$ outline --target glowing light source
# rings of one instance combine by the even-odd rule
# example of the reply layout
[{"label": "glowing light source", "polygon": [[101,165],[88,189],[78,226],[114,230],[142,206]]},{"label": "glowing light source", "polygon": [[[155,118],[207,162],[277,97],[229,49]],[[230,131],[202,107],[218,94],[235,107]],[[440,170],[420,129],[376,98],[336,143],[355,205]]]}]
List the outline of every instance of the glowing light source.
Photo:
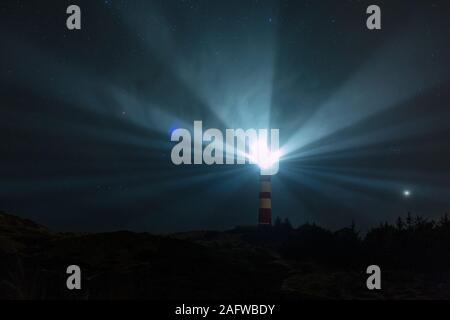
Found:
[{"label": "glowing light source", "polygon": [[411,196],[411,192],[408,190],[404,190],[403,193],[404,197],[410,197]]},{"label": "glowing light source", "polygon": [[269,150],[269,149],[266,143],[263,139],[257,139],[259,140],[250,146],[250,160],[258,165],[262,169],[269,169],[280,161],[281,154],[280,150],[273,151]]}]

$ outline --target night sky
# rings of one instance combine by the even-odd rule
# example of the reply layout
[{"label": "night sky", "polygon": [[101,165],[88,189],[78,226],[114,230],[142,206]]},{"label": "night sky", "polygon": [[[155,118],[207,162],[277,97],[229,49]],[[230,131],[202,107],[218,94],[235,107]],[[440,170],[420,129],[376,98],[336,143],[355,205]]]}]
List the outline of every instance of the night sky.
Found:
[{"label": "night sky", "polygon": [[[355,1],[183,0],[137,1],[128,0],[18,1],[8,0],[0,5],[1,62],[0,69],[0,210],[35,220],[57,230],[98,231],[125,229],[154,232],[171,232],[202,229],[226,229],[238,225],[251,225],[257,222],[259,172],[255,166],[174,166],[170,159],[170,133],[177,128],[191,128],[195,120],[202,120],[205,128],[280,128],[280,145],[285,151],[278,174],[273,177],[273,216],[288,217],[295,226],[309,221],[334,229],[355,223],[362,231],[385,220],[392,221],[408,212],[434,218],[450,211],[450,11],[448,1]],[[66,27],[66,7],[71,4],[80,5],[82,12],[82,30],[69,32]],[[382,8],[382,30],[370,31],[366,28],[366,7],[376,3]]]}]

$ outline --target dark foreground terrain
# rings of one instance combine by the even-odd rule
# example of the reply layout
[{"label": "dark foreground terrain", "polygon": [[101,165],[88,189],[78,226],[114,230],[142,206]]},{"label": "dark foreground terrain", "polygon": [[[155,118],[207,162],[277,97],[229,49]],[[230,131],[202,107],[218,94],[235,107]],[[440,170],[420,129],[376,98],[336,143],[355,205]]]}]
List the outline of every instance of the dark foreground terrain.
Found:
[{"label": "dark foreground terrain", "polygon": [[[331,232],[314,225],[306,225],[293,229],[290,224],[277,222],[274,227],[264,229],[241,227],[225,232],[201,231],[162,236],[123,231],[97,234],[57,233],[31,221],[0,212],[0,299],[177,299],[293,299],[450,299],[450,252],[449,223],[446,217],[439,222],[414,221],[400,222],[396,226],[382,225],[372,230],[362,239],[353,227]],[[382,270],[382,291],[373,292],[366,289],[366,267],[371,264],[379,264]],[[70,291],[66,289],[66,267],[75,264],[82,268],[82,290]]]}]

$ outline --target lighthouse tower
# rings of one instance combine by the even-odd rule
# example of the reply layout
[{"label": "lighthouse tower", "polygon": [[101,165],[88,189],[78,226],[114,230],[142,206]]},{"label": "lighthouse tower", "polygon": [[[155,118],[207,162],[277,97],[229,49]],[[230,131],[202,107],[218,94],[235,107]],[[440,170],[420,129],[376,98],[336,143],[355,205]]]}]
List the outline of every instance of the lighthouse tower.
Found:
[{"label": "lighthouse tower", "polygon": [[260,175],[260,190],[259,197],[260,201],[259,210],[258,225],[263,226],[270,226],[272,223],[272,217],[271,194],[271,175]]}]

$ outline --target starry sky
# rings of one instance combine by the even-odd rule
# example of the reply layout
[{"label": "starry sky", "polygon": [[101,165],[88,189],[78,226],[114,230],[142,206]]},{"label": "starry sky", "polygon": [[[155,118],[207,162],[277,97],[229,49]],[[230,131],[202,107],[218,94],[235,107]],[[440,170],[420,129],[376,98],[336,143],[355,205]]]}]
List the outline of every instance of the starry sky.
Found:
[{"label": "starry sky", "polygon": [[[273,177],[273,215],[289,218],[294,225],[311,221],[332,229],[349,226],[353,220],[361,231],[386,220],[392,221],[410,211],[433,219],[450,210],[450,13],[448,1],[375,1],[382,8],[382,30],[370,31],[366,28],[366,8],[374,1],[168,0],[136,1],[132,0],[11,1],[0,6],[0,32],[2,39],[0,66],[0,210],[36,220],[57,230],[100,231],[123,229],[161,233],[203,229],[224,229],[256,223],[258,203],[258,169],[253,166],[174,166],[170,160],[170,133],[177,128],[191,128],[194,120],[202,120],[205,128],[280,128],[280,144],[285,152],[278,174]],[[82,30],[69,32],[66,27],[66,8],[71,4],[80,5],[82,13]]]}]

